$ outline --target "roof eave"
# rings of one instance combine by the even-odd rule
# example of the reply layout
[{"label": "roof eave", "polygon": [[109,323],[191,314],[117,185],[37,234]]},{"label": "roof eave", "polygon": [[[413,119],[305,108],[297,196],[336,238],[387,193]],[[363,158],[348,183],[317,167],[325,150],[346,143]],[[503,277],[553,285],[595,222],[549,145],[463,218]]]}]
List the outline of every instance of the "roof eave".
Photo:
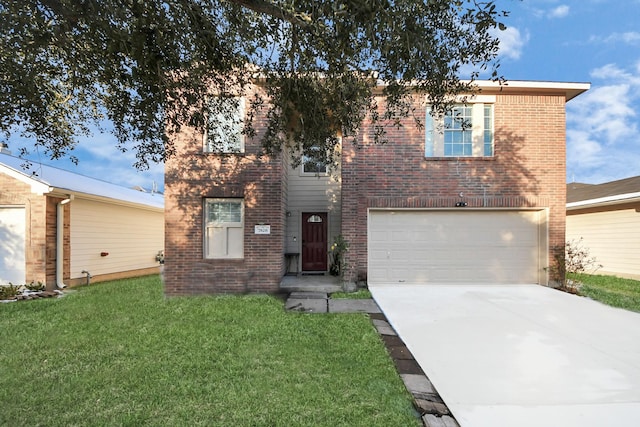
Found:
[{"label": "roof eave", "polygon": [[164,212],[164,202],[162,206],[154,205],[142,202],[134,202],[98,195],[75,191],[63,188],[53,188],[50,195],[55,196],[65,197],[72,194],[74,198],[108,203],[110,204],[154,211],[159,212]]},{"label": "roof eave", "polygon": [[[494,94],[505,93],[526,93],[537,94],[544,93],[563,94],[566,102],[589,90],[592,84],[586,82],[562,82],[536,81],[510,80],[503,82],[488,80],[460,80],[464,83],[470,83],[478,90],[482,92]],[[389,85],[386,81],[378,80],[377,85],[379,90]]]},{"label": "roof eave", "polygon": [[566,102],[574,98],[590,89],[591,84],[587,82],[560,82],[538,81],[524,81],[516,80],[503,83],[493,81],[479,80],[474,82],[480,90],[496,90],[506,92],[510,91],[517,92],[531,93],[550,92],[555,92],[564,93]]},{"label": "roof eave", "polygon": [[566,205],[566,210],[575,210],[596,207],[613,205],[631,203],[640,202],[640,192],[623,194],[579,201],[568,203]]},{"label": "roof eave", "polygon": [[21,182],[30,186],[33,194],[41,195],[49,193],[53,191],[53,187],[52,187],[46,183],[30,177],[23,173],[3,164],[0,164],[0,172],[4,173],[9,176]]}]

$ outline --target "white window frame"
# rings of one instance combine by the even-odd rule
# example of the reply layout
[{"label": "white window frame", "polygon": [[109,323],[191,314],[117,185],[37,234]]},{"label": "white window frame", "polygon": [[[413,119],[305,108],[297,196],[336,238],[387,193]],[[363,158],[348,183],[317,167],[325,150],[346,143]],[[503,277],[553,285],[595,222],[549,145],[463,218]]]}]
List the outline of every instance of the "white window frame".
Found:
[{"label": "white window frame", "polygon": [[[204,234],[203,243],[204,247],[203,252],[206,259],[244,259],[244,200],[236,198],[205,198],[203,212]],[[219,204],[224,203],[240,204],[240,221],[210,220],[211,215],[210,211],[214,204]]]},{"label": "white window frame", "polygon": [[[234,100],[237,104],[237,108],[232,119],[224,114],[220,113],[214,113],[209,110],[203,139],[203,151],[209,153],[232,154],[245,152],[245,138],[242,132],[244,124],[245,110],[245,100],[241,97],[214,97],[209,100],[210,103]],[[220,139],[220,147],[216,147],[213,141],[209,140],[210,135],[214,134],[214,129]],[[215,123],[219,125],[214,128]]]},{"label": "white window frame", "polygon": [[[308,161],[308,156],[302,155],[300,164],[299,169],[299,176],[311,176],[315,177],[322,176],[330,176],[330,165],[326,163],[324,165],[324,171],[305,171],[305,165]],[[341,146],[342,142],[342,138],[338,136],[338,145],[336,146]],[[314,146],[312,149],[316,147]]]},{"label": "white window frame", "polygon": [[[471,132],[472,149],[470,154],[457,154],[445,155],[445,133],[449,131],[445,127],[443,117],[431,117],[431,106],[427,104],[425,120],[425,152],[424,154],[426,158],[476,158],[483,157],[488,158],[493,157],[495,153],[494,122],[495,110],[494,112],[495,96],[489,95],[480,95],[466,100],[466,107],[471,108],[471,127],[467,130]],[[490,113],[489,117],[485,117],[485,107],[490,107]],[[454,107],[463,107],[462,102]],[[488,138],[489,142],[485,142]]]},{"label": "white window frame", "polygon": [[[328,166],[325,162],[324,166],[324,170],[309,171],[305,170],[306,163],[310,163],[309,159],[310,158],[304,155],[303,154],[300,166],[300,174],[303,176],[324,176],[328,174],[328,170],[329,170]],[[315,163],[319,166],[320,166],[320,163]]]}]

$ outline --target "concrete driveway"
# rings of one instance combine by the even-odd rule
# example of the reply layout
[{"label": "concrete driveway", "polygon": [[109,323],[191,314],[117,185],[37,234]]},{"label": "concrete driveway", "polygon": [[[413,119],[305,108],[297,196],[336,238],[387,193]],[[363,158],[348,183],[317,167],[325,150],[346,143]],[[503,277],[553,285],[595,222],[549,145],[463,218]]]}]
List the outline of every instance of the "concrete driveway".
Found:
[{"label": "concrete driveway", "polygon": [[529,427],[640,426],[640,314],[609,307],[591,300],[537,285],[393,285],[370,285],[374,298],[391,324],[410,350],[462,427],[504,426]]}]

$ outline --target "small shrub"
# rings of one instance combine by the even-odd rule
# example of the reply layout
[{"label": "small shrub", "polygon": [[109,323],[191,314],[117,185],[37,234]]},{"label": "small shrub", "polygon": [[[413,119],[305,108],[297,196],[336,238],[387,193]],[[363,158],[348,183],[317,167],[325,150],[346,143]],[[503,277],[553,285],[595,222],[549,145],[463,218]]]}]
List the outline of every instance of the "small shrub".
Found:
[{"label": "small shrub", "polygon": [[33,281],[30,283],[25,285],[26,289],[27,289],[30,291],[34,291],[38,292],[46,290],[45,289],[45,287],[43,283],[39,281],[37,283]]},{"label": "small shrub", "polygon": [[554,264],[546,269],[550,274],[552,279],[558,283],[564,288],[575,288],[574,284],[567,278],[567,274],[593,273],[603,266],[598,264],[596,258],[590,255],[589,250],[582,245],[583,239],[581,239],[568,241],[563,245],[553,247],[552,252]]},{"label": "small shrub", "polygon": [[349,247],[349,243],[348,243],[341,234],[335,237],[333,243],[331,247],[331,259],[330,274],[336,276],[342,276],[344,272],[345,264],[344,256]]},{"label": "small shrub", "polygon": [[20,287],[18,286],[14,286],[14,285],[10,283],[7,285],[0,285],[0,300],[5,300],[12,299],[19,294],[20,294]]}]

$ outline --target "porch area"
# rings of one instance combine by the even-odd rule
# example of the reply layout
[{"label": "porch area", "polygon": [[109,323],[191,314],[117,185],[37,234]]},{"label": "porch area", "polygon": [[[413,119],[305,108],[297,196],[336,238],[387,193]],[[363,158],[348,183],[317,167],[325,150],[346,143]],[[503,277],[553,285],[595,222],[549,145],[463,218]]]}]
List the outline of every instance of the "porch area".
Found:
[{"label": "porch area", "polygon": [[342,288],[340,278],[329,274],[300,274],[296,275],[284,275],[280,283],[280,289],[283,293],[302,292],[313,292],[332,293],[342,291]]}]

